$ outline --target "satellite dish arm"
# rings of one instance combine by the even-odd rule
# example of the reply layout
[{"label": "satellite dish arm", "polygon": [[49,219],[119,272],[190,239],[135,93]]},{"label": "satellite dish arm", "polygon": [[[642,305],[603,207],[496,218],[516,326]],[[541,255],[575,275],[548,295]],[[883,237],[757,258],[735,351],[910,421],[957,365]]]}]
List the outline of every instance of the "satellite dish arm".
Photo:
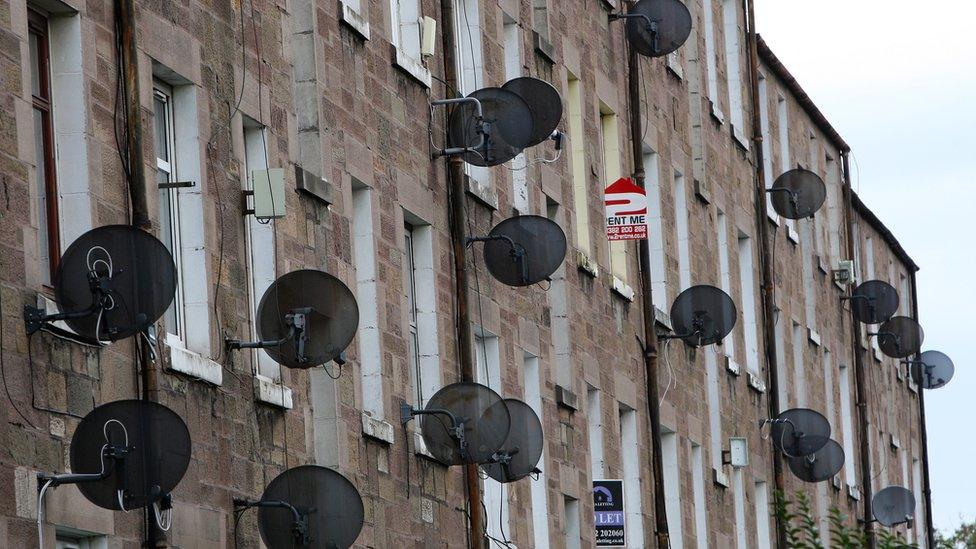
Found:
[{"label": "satellite dish arm", "polygon": [[487,131],[485,127],[482,104],[477,98],[471,97],[465,97],[461,98],[456,98],[431,101],[431,106],[442,106],[455,105],[467,103],[473,103],[475,110],[475,121],[478,127],[479,141],[475,145],[468,147],[462,147],[446,148],[438,151],[437,156],[454,156],[463,154],[480,149],[485,145]]},{"label": "satellite dish arm", "polygon": [[[38,473],[37,477],[38,481],[38,491],[48,482],[50,487],[55,487],[66,484],[76,484],[94,482],[98,482],[106,479],[114,473],[117,464],[120,465],[124,460],[129,451],[129,446],[116,446],[106,445],[102,450],[101,454],[102,470],[98,473],[76,473],[52,475],[44,473]],[[106,457],[108,460],[106,464]]]},{"label": "satellite dish arm", "polygon": [[279,340],[269,340],[250,342],[233,339],[225,339],[225,343],[229,349],[255,349],[279,347],[290,341],[295,341],[295,356],[298,361],[304,363],[308,360],[305,354],[305,346],[308,341],[307,328],[307,319],[312,310],[311,308],[298,308],[285,315],[286,322],[289,326],[289,332]]},{"label": "satellite dish arm", "polygon": [[307,545],[311,541],[308,530],[308,522],[304,515],[295,507],[289,503],[284,501],[252,501],[245,499],[235,498],[233,502],[235,507],[242,508],[245,510],[252,508],[282,508],[287,509],[291,512],[293,520],[292,530],[296,540],[301,545]]},{"label": "satellite dish arm", "polygon": [[643,19],[646,24],[645,28],[652,37],[652,47],[655,52],[660,52],[658,37],[658,22],[651,19],[646,14],[640,13],[610,13],[608,17],[611,22],[622,19]]}]

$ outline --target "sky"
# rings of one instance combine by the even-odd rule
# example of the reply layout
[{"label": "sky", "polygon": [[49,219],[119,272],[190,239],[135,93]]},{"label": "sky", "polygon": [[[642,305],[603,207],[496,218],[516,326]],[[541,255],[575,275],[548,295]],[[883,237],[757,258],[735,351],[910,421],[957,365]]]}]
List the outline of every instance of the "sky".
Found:
[{"label": "sky", "polygon": [[976,44],[972,23],[976,16],[976,3],[966,0],[929,0],[925,2],[893,0],[756,0],[756,22],[760,33],[853,150],[852,177],[855,190],[895,235],[922,270],[918,273],[920,320],[925,332],[925,349],[938,349],[952,357],[957,371],[949,386],[925,393],[935,528],[945,531],[953,529],[964,519],[976,519],[976,481],[972,464],[976,458],[976,375],[971,367],[976,361],[976,335],[969,317],[976,312],[976,246],[972,245],[973,220],[976,215],[976,162]]}]

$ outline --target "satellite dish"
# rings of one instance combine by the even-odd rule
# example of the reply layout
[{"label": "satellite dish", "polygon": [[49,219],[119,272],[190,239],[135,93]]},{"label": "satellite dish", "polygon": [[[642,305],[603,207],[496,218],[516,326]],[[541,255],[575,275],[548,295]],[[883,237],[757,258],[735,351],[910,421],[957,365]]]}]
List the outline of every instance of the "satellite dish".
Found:
[{"label": "satellite dish", "polygon": [[787,461],[790,469],[797,478],[806,482],[815,483],[827,480],[838,474],[844,464],[845,456],[843,449],[837,442],[831,439],[820,449],[811,455],[798,457],[788,457]]},{"label": "satellite dish", "polygon": [[816,212],[822,207],[826,198],[826,187],[824,181],[814,172],[800,168],[787,171],[779,176],[768,191],[774,210],[783,217],[789,219],[800,219],[813,217]]},{"label": "satellite dish", "polygon": [[830,439],[831,429],[829,421],[820,413],[813,410],[802,408],[784,410],[772,423],[770,436],[775,448],[784,453],[788,457],[801,457],[813,454],[824,447]]},{"label": "satellite dish", "polygon": [[886,355],[893,358],[906,358],[918,352],[923,344],[924,332],[920,325],[912,318],[901,316],[896,316],[889,319],[880,326],[877,333],[879,349]]},{"label": "satellite dish", "polygon": [[93,474],[103,471],[109,473],[99,480],[79,482],[77,486],[84,496],[95,505],[112,510],[130,510],[148,505],[168,494],[178,485],[188,468],[191,452],[191,440],[186,424],[175,412],[160,404],[141,400],[123,400],[105,404],[94,409],[80,422],[72,438],[70,449],[71,470],[75,474]]},{"label": "satellite dish", "polygon": [[931,350],[921,353],[919,361],[916,364],[920,371],[921,386],[925,389],[937,389],[946,385],[952,378],[954,374],[954,365],[951,359],[943,353],[938,351]]},{"label": "satellite dish", "polygon": [[482,121],[477,120],[475,104],[467,103],[459,104],[451,113],[449,118],[448,139],[449,147],[475,149],[464,154],[463,159],[470,164],[484,167],[497,166],[515,158],[531,143],[535,133],[532,110],[526,100],[513,91],[500,88],[483,88],[468,95],[480,102],[482,110]]},{"label": "satellite dish", "polygon": [[909,489],[899,486],[889,486],[878,492],[872,499],[872,511],[876,520],[884,526],[890,527],[911,521],[914,517],[916,502],[914,495]]},{"label": "satellite dish", "polygon": [[487,464],[492,457],[504,444],[509,434],[511,422],[508,406],[496,392],[488,387],[477,383],[462,382],[446,386],[432,396],[421,414],[420,429],[427,449],[435,459],[446,465],[457,465],[469,463]]},{"label": "satellite dish", "polygon": [[258,515],[259,529],[262,540],[271,549],[307,548],[312,549],[345,549],[351,547],[358,538],[364,522],[364,505],[359,492],[351,482],[338,472],[321,466],[305,465],[286,470],[275,478],[267,487],[262,496],[261,502],[250,503],[249,506],[259,507]]},{"label": "satellite dish", "polygon": [[549,139],[557,128],[562,119],[563,109],[562,99],[555,87],[543,80],[531,77],[521,77],[510,80],[503,85],[502,89],[514,92],[520,96],[528,105],[532,115],[533,127],[531,138],[526,147],[535,146]]},{"label": "satellite dish", "polygon": [[146,329],[163,315],[173,300],[177,282],[176,269],[171,254],[159,240],[142,230],[126,225],[111,225],[97,228],[83,234],[70,245],[61,258],[53,281],[56,301],[60,310],[59,314],[47,315],[39,309],[29,307],[24,310],[28,333],[34,333],[46,322],[62,320],[78,335],[94,341],[114,341],[130,337]]},{"label": "satellite dish", "polygon": [[338,358],[354,337],[359,323],[359,313],[356,299],[348,287],[337,278],[324,272],[315,270],[299,270],[285,274],[269,286],[259,303],[257,315],[257,331],[260,341],[255,343],[243,343],[239,341],[228,341],[228,345],[234,348],[263,348],[273,360],[290,368],[312,368]]},{"label": "satellite dish", "polygon": [[567,247],[567,240],[565,234],[558,224],[547,218],[534,215],[512,217],[502,221],[492,229],[488,237],[471,239],[474,241],[484,241],[484,259],[489,272],[499,281],[509,286],[520,287],[532,285],[547,279],[559,268],[565,258]]},{"label": "satellite dish", "polygon": [[719,342],[731,332],[735,325],[737,317],[737,310],[731,297],[720,289],[709,285],[697,285],[684,290],[674,301],[671,308],[671,317],[674,335],[659,337],[666,338],[679,338],[684,340],[686,344],[695,347],[710,345]]},{"label": "satellite dish", "polygon": [[692,27],[691,13],[683,3],[677,0],[641,0],[628,10],[627,21],[627,37],[631,44],[640,54],[651,57],[661,57],[672,53],[681,47],[689,38]]},{"label": "satellite dish", "polygon": [[496,455],[497,459],[492,463],[481,466],[490,478],[502,483],[514,482],[528,476],[535,471],[543,452],[544,441],[542,425],[540,419],[531,407],[523,401],[505,398],[504,402],[507,407],[511,420],[511,424],[508,436]]},{"label": "satellite dish", "polygon": [[889,283],[879,280],[871,280],[858,285],[847,299],[851,301],[852,310],[855,317],[861,323],[870,325],[883,323],[894,315],[899,306],[899,296],[897,290]]}]

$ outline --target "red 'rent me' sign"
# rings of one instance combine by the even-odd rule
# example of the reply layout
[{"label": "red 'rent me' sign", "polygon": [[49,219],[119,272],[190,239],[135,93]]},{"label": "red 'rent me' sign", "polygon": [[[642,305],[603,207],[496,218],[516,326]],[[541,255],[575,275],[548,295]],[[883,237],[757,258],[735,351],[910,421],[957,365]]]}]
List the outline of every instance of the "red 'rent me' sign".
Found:
[{"label": "red 'rent me' sign", "polygon": [[639,187],[629,178],[621,178],[605,189],[605,203],[607,236],[610,241],[625,240],[642,240],[647,238],[647,200],[645,190]]}]

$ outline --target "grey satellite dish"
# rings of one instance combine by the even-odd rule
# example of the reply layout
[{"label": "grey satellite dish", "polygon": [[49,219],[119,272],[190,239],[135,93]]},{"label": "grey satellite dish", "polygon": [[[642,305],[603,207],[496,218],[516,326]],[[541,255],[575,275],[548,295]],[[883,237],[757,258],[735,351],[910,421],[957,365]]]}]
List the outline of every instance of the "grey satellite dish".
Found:
[{"label": "grey satellite dish", "polygon": [[835,440],[828,440],[822,448],[811,455],[799,457],[788,457],[787,461],[790,469],[797,478],[806,482],[813,483],[821,482],[830,479],[838,473],[844,465],[845,455],[842,447]]},{"label": "grey satellite dish", "polygon": [[767,190],[774,209],[781,216],[788,219],[800,219],[813,217],[816,212],[822,207],[826,198],[826,187],[823,180],[814,172],[801,168],[797,168],[781,174],[775,181],[771,188]]},{"label": "grey satellite dish", "polygon": [[851,295],[843,298],[850,301],[853,314],[858,322],[870,325],[883,323],[894,315],[899,305],[899,296],[897,290],[888,283],[880,280],[870,280],[859,285],[853,290]]},{"label": "grey satellite dish", "polygon": [[489,477],[501,483],[513,482],[526,477],[535,472],[543,451],[544,440],[542,424],[538,416],[530,406],[522,401],[514,399],[504,399],[511,419],[511,424],[507,438],[490,463],[482,465],[482,468]]},{"label": "grey satellite dish", "polygon": [[772,423],[770,438],[775,448],[782,452],[788,457],[801,457],[811,455],[825,446],[830,439],[831,429],[830,423],[825,416],[811,409],[798,408],[784,411],[769,423]]},{"label": "grey satellite dish", "polygon": [[671,318],[674,334],[670,335],[659,335],[659,339],[681,339],[690,346],[697,347],[718,343],[730,333],[736,324],[737,310],[731,297],[719,288],[708,285],[697,285],[684,290],[674,301],[671,308]]},{"label": "grey satellite dish", "polygon": [[886,355],[893,358],[906,358],[918,352],[924,342],[924,332],[919,324],[912,318],[901,316],[895,316],[883,323],[875,334],[878,338],[878,345],[881,351]]},{"label": "grey satellite dish", "polygon": [[627,38],[636,51],[645,56],[654,57],[662,57],[679,49],[689,38],[692,27],[692,16],[686,5],[677,0],[641,0],[632,6],[626,15],[611,18],[627,18],[626,28]]},{"label": "grey satellite dish", "polygon": [[925,389],[937,389],[946,385],[952,378],[954,374],[954,365],[951,359],[945,354],[941,352],[933,350],[922,352],[918,361],[912,363],[918,368],[919,377],[921,380],[921,386]]},{"label": "grey satellite dish", "polygon": [[342,475],[329,468],[312,465],[305,465],[286,470],[271,481],[258,502],[236,500],[234,504],[245,509],[254,507],[258,508],[258,521],[261,538],[269,549],[347,549],[356,542],[364,523],[364,507],[362,499],[356,487]]},{"label": "grey satellite dish", "polygon": [[911,521],[914,517],[916,501],[913,493],[906,488],[899,486],[889,486],[878,492],[872,499],[872,511],[876,520],[884,526],[891,527]]},{"label": "grey satellite dish", "polygon": [[477,99],[482,108],[482,119],[478,121],[475,104],[463,103],[454,108],[450,115],[448,125],[448,143],[450,148],[466,148],[463,158],[469,164],[485,167],[497,166],[515,158],[532,142],[535,132],[533,113],[530,106],[522,96],[513,91],[501,88],[484,88],[471,93],[468,97]]},{"label": "grey satellite dish", "polygon": [[484,260],[491,275],[504,284],[515,287],[523,287],[541,282],[549,278],[560,266],[566,257],[567,241],[565,234],[558,224],[545,217],[533,215],[517,216],[504,220],[494,227],[487,237],[471,238],[469,242],[484,241]]},{"label": "grey satellite dish", "polygon": [[525,145],[529,147],[540,144],[550,138],[562,120],[563,108],[562,100],[557,90],[549,83],[541,79],[530,77],[519,77],[505,83],[501,88],[516,93],[526,102],[532,114],[533,130],[530,141]]},{"label": "grey satellite dish", "polygon": [[405,422],[416,416],[420,415],[420,430],[427,449],[436,460],[446,465],[477,464],[490,463],[507,439],[511,425],[511,417],[506,402],[491,388],[477,383],[463,382],[446,386],[433,395],[423,410],[414,410],[406,407],[401,410],[401,418]]},{"label": "grey satellite dish", "polygon": [[358,304],[351,290],[335,276],[316,270],[298,270],[279,277],[265,292],[258,306],[257,319],[258,342],[227,341],[228,346],[233,349],[250,348],[263,348],[273,360],[287,367],[305,369],[321,365],[333,360],[341,360],[342,353],[355,336],[359,322]]}]

